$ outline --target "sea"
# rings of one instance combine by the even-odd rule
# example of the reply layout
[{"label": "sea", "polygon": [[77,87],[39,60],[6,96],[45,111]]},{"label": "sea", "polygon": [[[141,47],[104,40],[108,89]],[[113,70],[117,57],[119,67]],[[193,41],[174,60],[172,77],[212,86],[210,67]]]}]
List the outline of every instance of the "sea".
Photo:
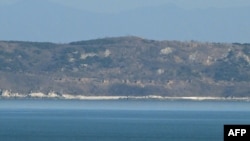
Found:
[{"label": "sea", "polygon": [[250,102],[244,101],[211,101],[165,100],[41,100],[37,99],[23,100],[5,100],[3,98],[0,102],[0,141],[223,141],[223,126],[226,124],[250,124]]}]

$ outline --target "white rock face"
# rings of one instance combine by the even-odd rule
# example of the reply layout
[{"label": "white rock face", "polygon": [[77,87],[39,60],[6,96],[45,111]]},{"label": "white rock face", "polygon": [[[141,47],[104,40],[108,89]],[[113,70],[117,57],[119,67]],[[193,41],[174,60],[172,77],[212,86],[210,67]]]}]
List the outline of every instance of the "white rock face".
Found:
[{"label": "white rock face", "polygon": [[29,96],[31,97],[35,97],[40,98],[47,97],[47,95],[43,93],[39,92],[35,93],[30,93]]},{"label": "white rock face", "polygon": [[165,72],[164,69],[158,69],[157,72],[157,74],[161,75],[162,74]]},{"label": "white rock face", "polygon": [[172,53],[174,51],[169,47],[165,48],[160,50],[160,54],[165,54],[166,55]]},{"label": "white rock face", "polygon": [[[87,100],[109,100],[128,99],[156,99],[175,100],[193,100],[197,101],[208,100],[239,100],[250,101],[250,97],[227,97],[229,98],[221,97],[197,97],[193,96],[187,97],[171,97],[155,95],[141,96],[89,96],[79,95],[65,94],[59,95],[53,92],[51,92],[47,94],[45,94],[41,92],[31,93],[27,95],[15,93],[10,92],[12,91],[4,90],[0,96],[0,100],[2,98],[49,98],[68,99]],[[173,84],[174,83],[170,81],[169,83]],[[169,85],[168,83],[167,85]]]},{"label": "white rock face", "polygon": [[49,92],[48,95],[49,98],[58,98],[59,96],[59,95],[53,92]]},{"label": "white rock face", "polygon": [[9,98],[24,98],[25,96],[25,95],[17,93],[12,93],[11,91],[5,90],[4,90],[0,96],[0,97]]},{"label": "white rock face", "polygon": [[189,60],[194,61],[196,60],[198,53],[199,52],[195,52],[189,55]]},{"label": "white rock face", "polygon": [[81,54],[81,55],[80,59],[84,59],[83,60],[87,58],[88,57],[93,57],[98,55],[94,53],[86,53],[84,54],[85,53]]},{"label": "white rock face", "polygon": [[104,53],[105,58],[106,57],[110,56],[111,52],[110,50],[106,49]]},{"label": "white rock face", "polygon": [[11,97],[11,92],[7,90],[6,90],[2,92],[2,97]]},{"label": "white rock face", "polygon": [[237,57],[241,58],[240,57],[242,58],[250,64],[250,57],[242,52],[239,52],[237,55]]},{"label": "white rock face", "polygon": [[206,60],[205,65],[207,65],[208,66],[213,64],[213,58],[210,56],[208,56]]},{"label": "white rock face", "polygon": [[68,61],[70,62],[74,62],[75,60],[75,58],[69,58]]}]

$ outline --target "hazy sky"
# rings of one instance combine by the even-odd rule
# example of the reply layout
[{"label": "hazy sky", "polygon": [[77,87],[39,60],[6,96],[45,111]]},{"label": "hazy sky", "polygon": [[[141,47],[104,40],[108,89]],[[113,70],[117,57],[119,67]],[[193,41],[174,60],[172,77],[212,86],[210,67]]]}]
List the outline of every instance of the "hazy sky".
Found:
[{"label": "hazy sky", "polygon": [[220,7],[245,6],[250,5],[250,1],[248,0],[50,0],[52,1],[60,3],[65,5],[69,5],[75,7],[81,8],[86,10],[102,12],[106,12],[119,11],[141,7],[150,6],[154,6],[166,4],[174,4],[183,8],[195,8]]},{"label": "hazy sky", "polygon": [[[219,8],[224,8],[236,6],[239,7],[246,6],[250,6],[250,0],[48,0],[46,1],[51,1],[60,4],[71,7],[89,11],[94,12],[102,12],[109,13],[122,11],[142,7],[157,6],[167,4],[175,4],[175,5],[180,7],[189,9],[198,8],[208,8],[212,7]],[[3,5],[15,3],[23,0],[0,0],[0,4]]]},{"label": "hazy sky", "polygon": [[205,41],[228,42],[250,42],[250,21],[249,17],[250,9],[250,0],[0,0],[0,40],[18,40],[39,41],[66,42],[89,39],[107,37],[132,35],[147,38],[159,40],[194,40]]}]

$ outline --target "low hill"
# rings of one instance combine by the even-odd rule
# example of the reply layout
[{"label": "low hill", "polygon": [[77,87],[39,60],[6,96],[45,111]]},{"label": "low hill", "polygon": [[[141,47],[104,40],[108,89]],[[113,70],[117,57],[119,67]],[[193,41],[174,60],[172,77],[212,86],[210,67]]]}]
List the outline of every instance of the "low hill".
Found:
[{"label": "low hill", "polygon": [[65,93],[75,95],[102,96],[144,96],[148,95],[171,96],[208,96],[231,97],[241,97],[250,96],[250,44],[230,43],[205,43],[194,41],[181,42],[179,41],[162,41],[150,40],[132,36],[126,36],[73,42],[65,44],[15,41],[0,41],[0,91],[9,90],[14,93],[28,94],[32,92],[40,92],[47,93],[53,91],[59,94]]}]

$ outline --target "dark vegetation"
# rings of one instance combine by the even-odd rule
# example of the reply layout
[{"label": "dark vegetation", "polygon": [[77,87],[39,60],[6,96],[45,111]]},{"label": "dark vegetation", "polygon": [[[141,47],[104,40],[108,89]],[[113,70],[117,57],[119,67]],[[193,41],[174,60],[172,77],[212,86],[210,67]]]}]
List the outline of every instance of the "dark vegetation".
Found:
[{"label": "dark vegetation", "polygon": [[9,41],[0,41],[0,90],[12,90],[13,92],[28,93],[31,91],[39,91],[44,92],[55,91],[59,93],[64,93],[90,95],[135,95],[139,96],[152,95],[175,96],[223,96],[227,97],[234,96],[250,96],[250,44],[232,43],[233,44],[219,43],[202,43],[194,41],[187,42],[171,41],[156,41],[130,36],[128,37],[108,38],[84,41],[72,42],[68,44],[62,44],[31,42]]}]

